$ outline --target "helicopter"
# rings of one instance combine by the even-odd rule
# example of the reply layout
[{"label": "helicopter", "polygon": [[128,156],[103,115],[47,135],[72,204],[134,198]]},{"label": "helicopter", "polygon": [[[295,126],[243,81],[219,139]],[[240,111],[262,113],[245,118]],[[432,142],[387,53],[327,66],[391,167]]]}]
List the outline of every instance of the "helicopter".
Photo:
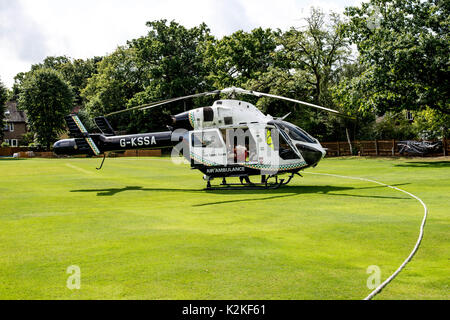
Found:
[{"label": "helicopter", "polygon": [[[288,114],[281,118],[275,118],[270,115],[266,115],[251,103],[235,99],[236,94],[273,98],[300,104],[341,115],[338,111],[295,99],[233,87],[164,100],[115,112],[93,119],[101,133],[89,133],[75,113],[65,117],[71,139],[64,139],[56,142],[52,150],[58,155],[72,156],[74,155],[103,156],[103,160],[98,170],[102,168],[107,152],[119,152],[127,150],[173,148],[172,155],[182,153],[184,158],[190,163],[191,168],[203,172],[207,190],[226,189],[275,189],[288,184],[296,174],[301,176],[299,172],[308,168],[316,166],[327,153],[318,140],[299,127],[284,120],[290,115]],[[162,106],[176,101],[219,94],[228,94],[231,98],[214,101],[213,105],[190,110],[171,116],[171,123],[167,124],[168,131],[125,135],[117,135],[106,118],[113,115],[134,110],[145,110]],[[227,178],[238,177],[241,183],[228,183]],[[256,183],[250,181],[250,176],[260,176],[260,182]],[[222,180],[219,185],[212,186],[211,182],[217,178]],[[281,175],[288,175],[282,179]]]}]

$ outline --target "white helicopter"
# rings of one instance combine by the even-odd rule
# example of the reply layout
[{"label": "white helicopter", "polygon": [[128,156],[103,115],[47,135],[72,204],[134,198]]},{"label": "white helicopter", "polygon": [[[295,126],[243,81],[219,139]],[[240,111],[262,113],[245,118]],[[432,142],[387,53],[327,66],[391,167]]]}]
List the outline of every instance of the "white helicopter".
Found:
[{"label": "white helicopter", "polygon": [[[309,167],[315,167],[325,155],[326,151],[321,145],[319,141],[297,126],[285,121],[287,115],[282,118],[274,118],[269,115],[265,115],[251,103],[233,99],[217,100],[211,106],[194,109],[172,116],[172,123],[167,125],[170,131],[117,136],[105,117],[133,110],[145,110],[161,106],[173,102],[198,97],[223,94],[228,94],[233,97],[238,94],[275,98],[305,105],[338,114],[338,111],[298,100],[239,88],[233,87],[224,89],[160,101],[111,113],[103,117],[96,117],[95,121],[102,134],[89,134],[75,114],[69,115],[66,119],[72,139],[67,139],[56,142],[53,149],[56,154],[63,155],[85,154],[90,155],[104,155],[101,168],[107,152],[134,149],[157,149],[167,147],[175,147],[176,152],[182,152],[184,157],[190,161],[191,168],[200,170],[204,175],[204,179],[207,183],[207,189],[221,189],[254,188],[273,189],[289,183],[296,174]],[[248,177],[256,175],[261,176],[261,182],[252,183]],[[226,179],[230,177],[238,177],[241,183],[228,183]],[[221,184],[216,186],[210,184],[216,178],[222,178]],[[289,174],[287,179],[278,179],[281,174]]]}]

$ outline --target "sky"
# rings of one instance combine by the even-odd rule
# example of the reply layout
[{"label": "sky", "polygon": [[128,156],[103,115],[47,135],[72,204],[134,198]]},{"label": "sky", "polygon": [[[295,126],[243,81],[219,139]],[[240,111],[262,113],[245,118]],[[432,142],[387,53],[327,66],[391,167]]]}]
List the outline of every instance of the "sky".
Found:
[{"label": "sky", "polygon": [[124,45],[127,41],[147,34],[146,22],[161,19],[174,20],[186,27],[194,27],[205,21],[215,36],[219,38],[239,30],[249,31],[258,27],[287,30],[291,27],[299,27],[303,24],[302,19],[308,15],[312,6],[321,8],[326,12],[332,11],[342,13],[345,7],[360,4],[361,0],[186,0],[29,0],[0,0],[0,79],[9,89],[13,84],[16,73],[29,71],[32,64],[41,62],[45,57],[65,55],[69,57],[86,59],[95,56],[103,56],[114,51],[120,45]]}]

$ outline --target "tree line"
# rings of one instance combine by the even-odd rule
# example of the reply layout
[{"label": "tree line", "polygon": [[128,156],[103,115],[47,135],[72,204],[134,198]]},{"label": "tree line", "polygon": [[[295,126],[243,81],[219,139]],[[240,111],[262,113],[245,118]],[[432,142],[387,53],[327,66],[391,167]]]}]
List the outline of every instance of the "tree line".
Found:
[{"label": "tree line", "polygon": [[[450,119],[449,96],[450,45],[449,36],[449,2],[437,0],[371,0],[358,7],[347,7],[343,16],[313,8],[302,26],[285,31],[257,28],[249,32],[239,31],[219,39],[213,36],[205,23],[189,29],[174,21],[162,20],[147,22],[148,33],[139,38],[131,40],[108,55],[84,60],[65,57],[46,57],[42,63],[33,65],[29,72],[19,73],[10,92],[0,85],[0,107],[8,99],[17,100],[20,108],[27,111],[31,129],[40,145],[49,147],[65,129],[62,117],[79,105],[79,114],[89,130],[95,130],[91,118],[154,101],[233,86],[294,98],[336,109],[357,119],[353,121],[310,108],[266,98],[246,98],[264,112],[277,117],[291,112],[289,120],[323,141],[344,140],[348,133],[352,139],[435,139],[445,135]],[[203,97],[145,111],[135,111],[110,117],[110,121],[117,130],[132,133],[165,129],[168,115],[212,103],[214,97]],[[414,112],[415,121],[411,124],[405,117],[405,110]]]}]

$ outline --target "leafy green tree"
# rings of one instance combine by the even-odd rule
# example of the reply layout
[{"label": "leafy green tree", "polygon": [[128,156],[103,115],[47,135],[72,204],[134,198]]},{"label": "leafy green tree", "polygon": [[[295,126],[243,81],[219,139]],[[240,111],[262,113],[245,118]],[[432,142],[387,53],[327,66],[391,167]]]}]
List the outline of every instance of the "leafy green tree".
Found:
[{"label": "leafy green tree", "polygon": [[414,114],[414,126],[416,129],[417,134],[420,139],[431,140],[441,139],[444,137],[448,137],[448,130],[450,123],[450,115],[442,113],[436,110],[429,108],[419,111]]},{"label": "leafy green tree", "polygon": [[220,89],[231,86],[246,87],[246,83],[250,80],[256,79],[262,74],[268,71],[269,67],[274,66],[277,33],[269,29],[256,28],[250,32],[238,31],[229,36],[226,36],[219,40],[208,42],[205,54],[205,62],[210,72],[208,79],[216,89]]},{"label": "leafy green tree", "polygon": [[73,105],[74,95],[70,86],[57,71],[50,69],[43,68],[35,71],[28,75],[21,88],[19,99],[19,107],[27,112],[27,114],[31,131],[37,134],[37,141],[49,150],[52,143],[57,140],[59,135],[65,131],[65,125],[64,116],[70,113]]},{"label": "leafy green tree", "polygon": [[20,145],[23,146],[34,146],[34,136],[35,136],[33,132],[30,131],[22,135],[22,137],[20,141]]},{"label": "leafy green tree", "polygon": [[97,73],[97,63],[101,61],[102,58],[98,57],[94,57],[86,60],[80,59],[74,59],[60,66],[56,70],[60,71],[63,76],[65,80],[69,82],[74,91],[75,97],[74,101],[76,105],[82,105],[83,101],[81,95],[81,91],[86,87],[88,79]]},{"label": "leafy green tree", "polygon": [[91,133],[96,133],[94,132],[100,133],[100,131],[94,121],[93,118],[90,117],[88,111],[87,112],[86,108],[82,108],[78,111],[77,115],[85,127],[87,131]]},{"label": "leafy green tree", "polygon": [[[248,82],[250,89],[267,92],[330,107],[337,107],[331,95],[331,88],[335,85],[342,70],[342,66],[348,59],[350,52],[348,42],[342,30],[342,24],[338,15],[334,14],[327,15],[318,9],[313,9],[310,16],[305,19],[306,25],[299,29],[292,28],[284,33],[278,32],[276,39],[276,49],[271,55],[273,60],[266,72],[261,73]],[[291,112],[288,119],[321,140],[332,140],[337,139],[343,125],[342,120],[324,112],[300,105],[265,98],[257,100],[257,106],[261,109],[274,116],[281,116]]]},{"label": "leafy green tree", "polygon": [[354,83],[353,94],[364,96],[358,99],[359,108],[370,109],[375,109],[381,114],[387,111],[416,110],[423,110],[428,107],[444,114],[450,114],[449,100],[450,102],[450,61],[449,57],[450,47],[449,29],[450,17],[450,6],[448,1],[434,0],[371,0],[363,3],[358,7],[350,7],[346,9],[346,14],[349,18],[347,29],[352,41],[357,45],[361,61],[367,69]]},{"label": "leafy green tree", "polygon": [[0,79],[0,138],[3,137],[3,125],[5,110],[5,105],[8,99],[8,91],[1,81]]},{"label": "leafy green tree", "polygon": [[[147,35],[129,42],[130,47],[136,51],[137,65],[145,71],[145,76],[143,80],[144,90],[136,94],[128,103],[129,107],[169,98],[188,95],[198,92],[202,92],[211,89],[206,80],[208,72],[204,63],[205,47],[207,42],[213,40],[209,28],[204,24],[189,29],[173,21],[169,23],[165,20],[146,22],[150,29]],[[136,121],[130,122],[129,131],[152,130],[163,128],[168,122],[168,108],[173,114],[196,106],[195,101],[182,101],[163,108],[153,109],[147,113],[139,112],[134,112],[133,117]]]},{"label": "leafy green tree", "polygon": [[57,70],[61,69],[64,65],[71,63],[71,59],[69,57],[65,56],[47,56],[42,63],[32,65],[31,70],[31,71],[35,71],[39,69],[45,68]]},{"label": "leafy green tree", "polygon": [[[211,89],[206,80],[208,72],[204,63],[205,42],[213,40],[205,23],[190,29],[184,27],[173,21],[169,23],[165,20],[160,20],[146,23],[150,29],[147,35],[128,42],[127,46],[120,47],[112,54],[106,57],[99,63],[98,72],[89,81],[82,93],[87,102],[87,110],[91,116],[103,115],[126,108],[173,97],[182,96]],[[168,108],[174,113],[189,109],[195,105],[195,101],[185,101],[168,106],[164,108],[153,109],[148,112],[135,111],[110,117],[112,125],[119,130],[125,130],[131,133],[135,132],[160,129],[169,123]]]},{"label": "leafy green tree", "polygon": [[339,15],[332,13],[327,15],[319,9],[312,9],[310,16],[306,18],[306,26],[299,29],[292,28],[281,36],[281,48],[282,57],[289,65],[289,69],[304,70],[306,76],[304,80],[311,86],[315,103],[329,106],[333,105],[329,90],[340,71],[342,66],[348,61],[350,55],[349,42],[343,31],[343,26]]},{"label": "leafy green tree", "polygon": [[26,72],[19,72],[14,78],[14,83],[12,89],[11,99],[16,101],[19,99],[20,91],[22,84],[24,81],[27,74]]},{"label": "leafy green tree", "polygon": [[[291,70],[277,66],[279,67],[270,67],[267,72],[261,74],[258,78],[248,81],[248,85],[249,89],[306,101],[313,101],[312,86],[303,80],[309,75],[303,70]],[[320,131],[326,123],[322,117],[328,117],[324,114],[319,114],[313,109],[309,107],[297,104],[270,98],[263,98],[255,99],[256,106],[262,111],[275,117],[281,117],[290,114],[287,120],[299,126],[319,139],[322,139],[327,135]]]},{"label": "leafy green tree", "polygon": [[52,69],[58,71],[71,86],[75,95],[74,104],[78,105],[82,105],[83,103],[81,95],[81,90],[86,87],[88,79],[97,73],[97,63],[103,58],[97,57],[85,60],[81,59],[74,59],[64,56],[49,56],[44,59],[42,63],[35,64],[31,66],[31,70],[28,72],[23,72],[16,75],[13,90],[13,94],[16,100],[20,93],[22,84],[26,79],[29,76],[34,72],[40,69]]},{"label": "leafy green tree", "polygon": [[[341,119],[341,124],[344,123],[346,128],[352,128],[352,134],[351,138],[354,140],[371,140],[377,138],[374,127],[376,116],[375,110],[360,109],[359,105],[364,99],[364,92],[359,90],[357,79],[366,71],[363,64],[358,61],[357,62],[345,64],[342,69],[335,84],[330,90],[334,103],[339,111],[356,119],[352,121],[345,119]],[[347,138],[343,134],[342,129],[340,132],[336,132],[335,138],[339,140],[344,140]]]},{"label": "leafy green tree", "polygon": [[[92,77],[88,79],[85,87],[81,92],[81,96],[86,102],[86,110],[91,117],[101,116],[112,112],[124,109],[128,101],[136,94],[144,89],[143,82],[146,76],[143,68],[137,64],[136,50],[131,48],[123,47],[118,47],[113,53],[103,58],[98,64],[98,70]],[[130,121],[130,115],[125,114],[111,118],[111,123],[114,128],[118,130],[126,130]]]}]

